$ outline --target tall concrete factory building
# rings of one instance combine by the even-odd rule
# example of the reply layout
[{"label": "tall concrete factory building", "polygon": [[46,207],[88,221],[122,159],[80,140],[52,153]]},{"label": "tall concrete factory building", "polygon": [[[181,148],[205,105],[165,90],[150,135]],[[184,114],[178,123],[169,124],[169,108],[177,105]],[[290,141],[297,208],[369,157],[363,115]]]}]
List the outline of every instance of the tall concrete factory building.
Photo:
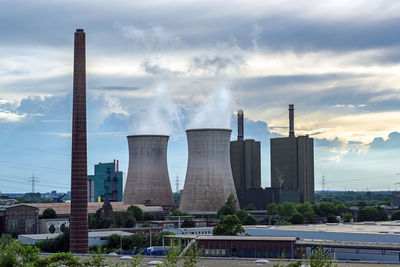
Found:
[{"label": "tall concrete factory building", "polygon": [[159,135],[133,135],[127,137],[129,149],[129,163],[127,179],[124,192],[123,201],[124,204],[145,204],[158,205],[172,207],[175,205],[169,177],[167,163],[167,147],[169,136]]},{"label": "tall concrete factory building", "polygon": [[290,201],[295,202],[314,202],[314,151],[313,138],[309,138],[309,135],[295,137],[294,126],[294,105],[289,105],[289,137],[281,138],[273,138],[270,140],[271,148],[271,184],[273,188],[279,188],[280,202]]},{"label": "tall concrete factory building", "polygon": [[183,191],[181,197],[180,206],[180,210],[186,212],[197,213],[214,212],[220,209],[225,203],[231,193],[236,197],[236,193],[230,163],[230,141],[231,129],[192,129],[186,131],[188,143],[188,163],[186,177]]},{"label": "tall concrete factory building", "polygon": [[244,114],[242,110],[239,110],[237,114],[238,120],[238,137],[236,141],[230,141],[230,157],[232,173],[235,185],[236,190],[252,188],[257,188],[261,187],[261,170],[260,147],[260,142],[255,140],[251,139],[244,140]]},{"label": "tall concrete factory building", "polygon": [[73,94],[73,107],[72,130],[72,148],[71,171],[71,203],[70,226],[70,251],[74,253],[88,253],[88,208],[87,185],[87,148],[86,125],[86,77],[85,54],[85,34],[83,29],[77,29],[75,33],[74,48]]}]

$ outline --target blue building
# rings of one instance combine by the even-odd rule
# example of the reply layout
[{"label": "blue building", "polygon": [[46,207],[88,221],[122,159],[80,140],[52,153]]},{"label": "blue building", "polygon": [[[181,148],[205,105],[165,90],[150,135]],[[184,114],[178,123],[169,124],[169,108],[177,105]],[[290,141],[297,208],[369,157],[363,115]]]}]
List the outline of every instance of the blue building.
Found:
[{"label": "blue building", "polygon": [[99,163],[94,166],[94,175],[88,175],[88,202],[95,202],[99,201],[103,202],[107,200],[118,202],[122,202],[123,192],[123,172],[118,170],[118,161],[114,160],[114,162],[106,163]]}]

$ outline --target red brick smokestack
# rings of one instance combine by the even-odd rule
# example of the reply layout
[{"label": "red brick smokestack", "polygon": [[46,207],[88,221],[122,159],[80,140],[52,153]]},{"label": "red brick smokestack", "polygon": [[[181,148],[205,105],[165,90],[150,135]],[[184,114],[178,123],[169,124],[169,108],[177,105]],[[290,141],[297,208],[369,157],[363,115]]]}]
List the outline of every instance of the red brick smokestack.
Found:
[{"label": "red brick smokestack", "polygon": [[71,172],[71,204],[70,227],[70,251],[74,253],[88,253],[88,209],[87,186],[87,159],[86,114],[86,78],[85,55],[85,34],[83,29],[77,29],[75,33],[74,48],[74,62],[73,85],[73,107],[72,130],[72,149]]}]

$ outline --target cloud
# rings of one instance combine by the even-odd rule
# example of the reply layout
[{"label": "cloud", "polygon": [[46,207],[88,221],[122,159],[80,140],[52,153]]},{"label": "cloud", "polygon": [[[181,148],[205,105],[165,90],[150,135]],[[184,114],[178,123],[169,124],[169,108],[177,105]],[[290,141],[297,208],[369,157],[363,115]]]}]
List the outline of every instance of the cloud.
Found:
[{"label": "cloud", "polygon": [[195,71],[193,72],[199,71],[205,75],[210,76],[224,74],[234,74],[238,72],[243,64],[245,64],[245,60],[240,56],[226,57],[221,56],[209,57],[205,55],[201,56],[197,56],[192,59],[190,64],[189,71]]},{"label": "cloud", "polygon": [[374,138],[374,139],[369,145],[371,149],[371,151],[378,150],[400,150],[400,133],[398,132],[392,132],[387,136],[389,137],[385,140],[381,137]]}]

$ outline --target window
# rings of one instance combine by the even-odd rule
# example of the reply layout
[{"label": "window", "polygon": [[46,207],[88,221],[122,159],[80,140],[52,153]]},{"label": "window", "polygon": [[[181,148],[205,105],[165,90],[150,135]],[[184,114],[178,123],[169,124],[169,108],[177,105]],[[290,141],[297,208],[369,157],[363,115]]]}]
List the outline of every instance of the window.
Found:
[{"label": "window", "polygon": [[26,219],[25,224],[25,232],[28,233],[35,233],[35,229],[34,228],[35,224],[35,220],[33,219]]},{"label": "window", "polygon": [[18,219],[9,219],[8,222],[8,228],[9,232],[16,232],[18,229]]}]

